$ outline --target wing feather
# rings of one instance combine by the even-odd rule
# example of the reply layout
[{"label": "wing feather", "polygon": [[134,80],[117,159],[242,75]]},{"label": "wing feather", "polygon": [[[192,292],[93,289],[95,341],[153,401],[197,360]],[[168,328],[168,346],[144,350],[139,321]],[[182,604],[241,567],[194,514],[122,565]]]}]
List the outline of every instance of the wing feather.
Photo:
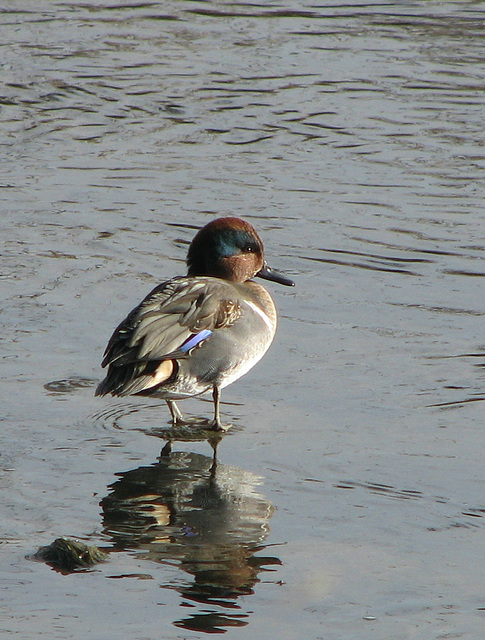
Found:
[{"label": "wing feather", "polygon": [[159,366],[163,361],[189,357],[191,349],[182,350],[183,345],[195,335],[202,331],[207,331],[207,336],[193,342],[198,346],[216,330],[228,326],[237,320],[241,312],[231,284],[215,278],[205,277],[190,278],[179,277],[157,286],[125,319],[114,332],[105,351],[102,367],[108,366],[107,376],[99,385],[96,394],[101,395],[108,393],[119,395],[138,393],[146,389],[160,384]]}]

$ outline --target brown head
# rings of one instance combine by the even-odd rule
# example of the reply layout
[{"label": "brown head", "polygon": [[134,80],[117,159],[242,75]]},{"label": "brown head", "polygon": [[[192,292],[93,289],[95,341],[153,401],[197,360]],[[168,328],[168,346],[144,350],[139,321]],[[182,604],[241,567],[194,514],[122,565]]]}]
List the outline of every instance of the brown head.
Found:
[{"label": "brown head", "polygon": [[202,228],[195,236],[189,248],[187,259],[188,271],[188,276],[208,276],[222,278],[230,281],[242,283],[258,275],[264,278],[277,281],[283,284],[292,285],[291,281],[270,269],[265,265],[263,244],[257,232],[251,224],[237,217],[224,217],[212,221]]}]

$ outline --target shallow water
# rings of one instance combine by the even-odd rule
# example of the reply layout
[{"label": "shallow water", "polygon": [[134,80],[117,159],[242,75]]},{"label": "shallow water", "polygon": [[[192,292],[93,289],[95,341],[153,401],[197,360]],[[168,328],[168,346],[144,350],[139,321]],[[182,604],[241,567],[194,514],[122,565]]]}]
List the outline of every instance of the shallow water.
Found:
[{"label": "shallow water", "polygon": [[[62,638],[196,638],[223,631],[227,637],[343,639],[478,638],[483,634],[485,603],[483,578],[485,505],[483,461],[485,219],[482,213],[485,171],[483,112],[485,2],[220,3],[192,2],[7,2],[0,12],[2,85],[0,93],[3,360],[0,446],[2,539],[0,631],[6,636]],[[297,280],[295,291],[269,284],[282,318],[275,344],[260,365],[223,393],[223,413],[235,425],[219,445],[219,467],[211,472],[212,449],[199,433],[182,434],[170,459],[158,458],[168,426],[168,409],[156,401],[93,398],[102,352],[113,328],[156,283],[184,271],[184,255],[195,230],[216,215],[241,215],[254,223],[265,240],[268,261]],[[69,535],[110,550],[109,560],[92,570],[65,576],[30,558],[37,547]],[[183,403],[189,413],[209,415],[211,404],[199,399]]]}]

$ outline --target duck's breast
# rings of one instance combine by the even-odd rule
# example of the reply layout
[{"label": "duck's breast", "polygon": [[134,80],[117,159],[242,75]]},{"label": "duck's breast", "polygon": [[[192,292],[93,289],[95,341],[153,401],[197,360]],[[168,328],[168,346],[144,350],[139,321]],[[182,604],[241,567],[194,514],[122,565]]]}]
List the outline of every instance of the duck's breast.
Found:
[{"label": "duck's breast", "polygon": [[228,291],[232,301],[237,303],[239,310],[238,318],[229,326],[218,329],[197,349],[193,351],[188,359],[180,361],[181,373],[189,372],[201,382],[224,387],[232,383],[250,370],[264,355],[272,342],[276,328],[276,311],[271,298],[264,288],[252,282],[241,285],[232,284]]}]

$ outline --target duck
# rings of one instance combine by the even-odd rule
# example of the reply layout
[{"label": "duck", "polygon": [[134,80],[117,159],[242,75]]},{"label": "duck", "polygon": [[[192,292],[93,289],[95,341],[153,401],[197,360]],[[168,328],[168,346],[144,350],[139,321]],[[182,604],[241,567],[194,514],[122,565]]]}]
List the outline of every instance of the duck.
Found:
[{"label": "duck", "polygon": [[211,392],[214,410],[213,419],[206,419],[207,429],[224,432],[229,426],[222,423],[220,415],[221,390],[244,375],[260,361],[272,343],[277,328],[277,315],[274,303],[268,291],[252,279],[256,277],[293,287],[295,283],[283,274],[269,267],[265,260],[263,243],[254,226],[239,217],[223,217],[212,220],[197,232],[187,251],[187,276],[177,276],[156,286],[127,316],[114,331],[105,350],[102,367],[107,367],[106,376],[97,387],[95,395],[156,397],[165,400],[170,411],[172,427],[189,423],[177,405],[177,401]]}]

